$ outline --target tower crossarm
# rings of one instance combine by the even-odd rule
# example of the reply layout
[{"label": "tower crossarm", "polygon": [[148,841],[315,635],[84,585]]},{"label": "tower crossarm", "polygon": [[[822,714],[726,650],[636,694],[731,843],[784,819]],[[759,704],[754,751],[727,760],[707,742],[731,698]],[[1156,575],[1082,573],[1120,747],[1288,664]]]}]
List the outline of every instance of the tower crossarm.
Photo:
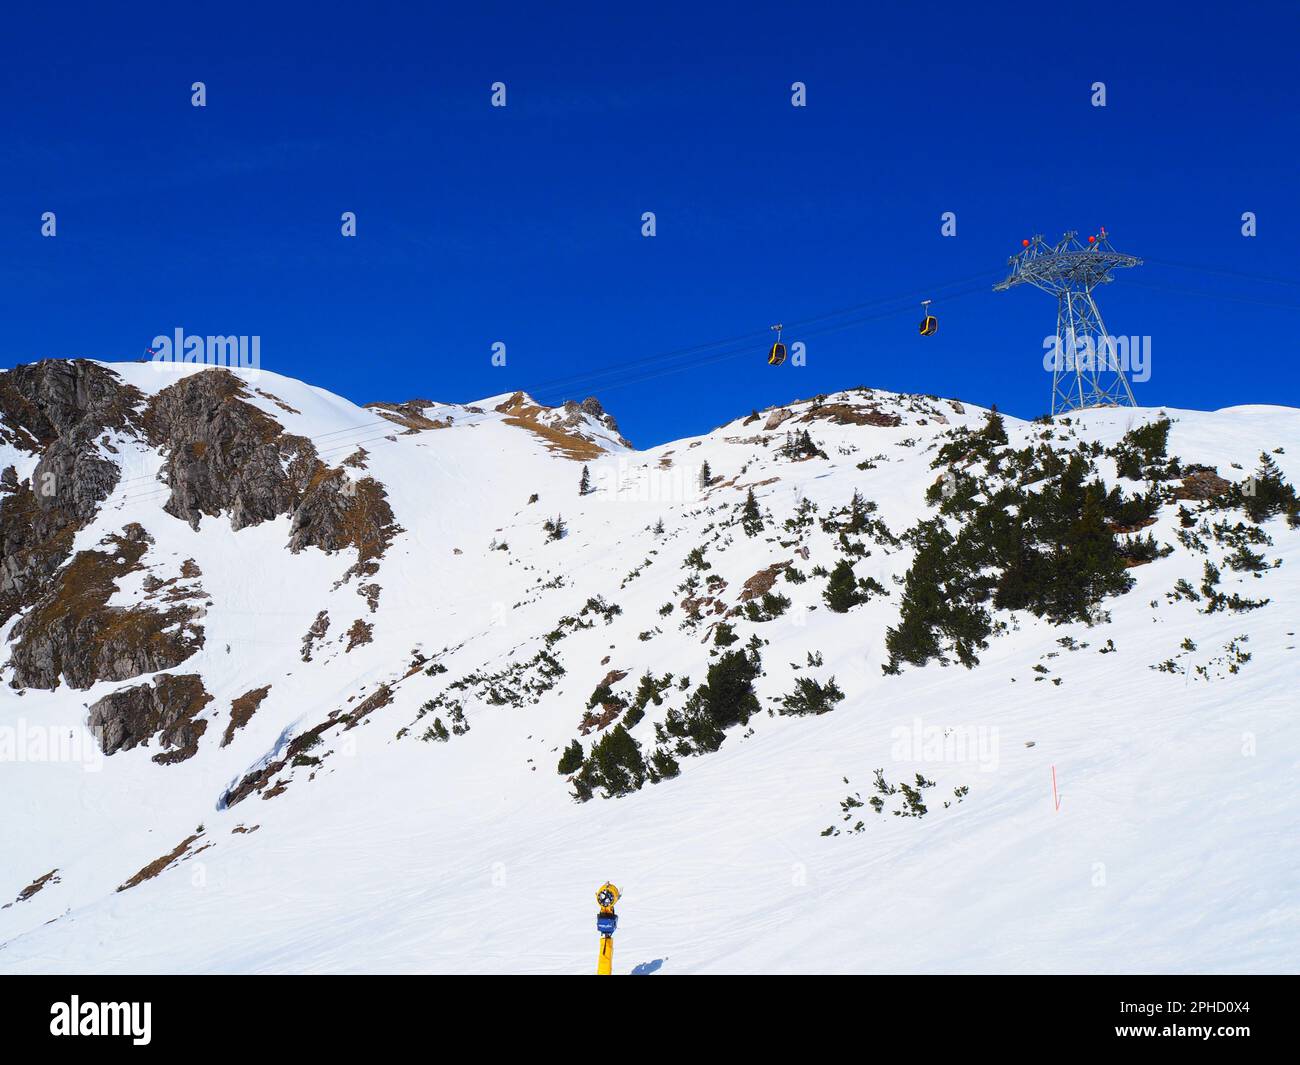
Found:
[{"label": "tower crossarm", "polygon": [[1079,241],[1075,233],[1069,232],[1055,245],[1048,245],[1041,236],[1034,237],[1021,252],[1007,260],[1011,269],[1007,277],[993,286],[994,291],[1004,291],[1021,284],[1030,284],[1054,293],[1069,288],[1085,290],[1112,280],[1112,272],[1116,269],[1141,265],[1141,258],[1118,252],[1112,247],[1104,234],[1086,245]]}]

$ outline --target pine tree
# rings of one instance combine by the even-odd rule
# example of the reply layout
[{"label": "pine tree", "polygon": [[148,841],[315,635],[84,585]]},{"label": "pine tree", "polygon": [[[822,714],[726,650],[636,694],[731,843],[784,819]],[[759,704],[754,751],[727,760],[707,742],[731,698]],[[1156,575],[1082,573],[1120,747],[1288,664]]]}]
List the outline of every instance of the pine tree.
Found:
[{"label": "pine tree", "polygon": [[557,514],[554,519],[548,519],[543,522],[543,528],[547,535],[548,540],[556,541],[561,539],[567,534],[567,527],[561,515]]},{"label": "pine tree", "polygon": [[741,650],[725,654],[709,668],[706,682],[695,694],[701,696],[701,704],[714,724],[721,730],[736,724],[746,724],[752,714],[759,713],[760,707],[752,684],[758,673],[758,664]]},{"label": "pine tree", "polygon": [[702,464],[700,470],[700,485],[701,489],[709,487],[712,482],[713,477],[709,463],[705,460]]},{"label": "pine tree", "polygon": [[859,534],[866,528],[868,512],[866,502],[859,491],[855,489],[850,505],[848,521],[845,527],[845,531],[851,534]]},{"label": "pine tree", "polygon": [[1004,420],[994,404],[989,411],[981,433],[987,443],[994,445],[1005,445],[1008,441]]},{"label": "pine tree", "polygon": [[670,751],[662,747],[658,747],[652,753],[649,771],[652,782],[657,783],[662,779],[671,779],[679,775],[680,767]]},{"label": "pine tree", "polygon": [[743,508],[741,522],[742,530],[750,537],[754,537],[762,531],[764,526],[763,519],[752,489],[750,487]]},{"label": "pine tree", "polygon": [[584,464],[581,474],[579,488],[579,496],[585,496],[591,492],[590,476],[588,467]]},{"label": "pine tree", "polygon": [[1133,584],[1111,531],[1105,521],[1103,492],[1100,485],[1094,484],[1087,487],[1077,518],[1071,522],[1051,563],[1046,609],[1047,617],[1058,623],[1073,620],[1089,620],[1093,606],[1103,597],[1124,592]]},{"label": "pine tree", "polygon": [[680,739],[679,751],[714,752],[723,744],[725,730],[734,725],[747,723],[751,715],[758,713],[760,706],[752,685],[761,668],[761,660],[757,652],[732,651],[724,654],[709,668],[706,682],[694,691],[681,711],[670,710],[662,726],[662,733]]},{"label": "pine tree", "polygon": [[850,562],[843,558],[831,573],[827,587],[822,596],[830,610],[839,613],[843,613],[864,600]]},{"label": "pine tree", "polygon": [[646,778],[646,767],[638,744],[620,723],[611,729],[593,746],[591,760],[599,786],[603,787],[607,799],[637,791],[644,783]]},{"label": "pine tree", "polygon": [[564,751],[558,763],[558,773],[563,776],[571,775],[581,768],[583,760],[583,750],[580,742],[575,739]]},{"label": "pine tree", "polygon": [[1259,466],[1255,474],[1250,478],[1241,494],[1242,506],[1256,523],[1266,520],[1281,511],[1293,516],[1297,510],[1297,498],[1294,488],[1287,483],[1272,456],[1265,452],[1260,455]]}]

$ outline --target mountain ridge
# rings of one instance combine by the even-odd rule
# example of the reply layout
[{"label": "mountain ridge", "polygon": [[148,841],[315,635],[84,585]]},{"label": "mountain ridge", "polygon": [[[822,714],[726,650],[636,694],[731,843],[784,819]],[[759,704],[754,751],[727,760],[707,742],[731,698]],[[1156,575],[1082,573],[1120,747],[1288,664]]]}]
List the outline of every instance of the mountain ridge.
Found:
[{"label": "mountain ridge", "polygon": [[[28,814],[5,827],[2,852],[18,857],[0,893],[25,898],[0,914],[0,968],[22,971],[60,957],[84,967],[179,965],[185,945],[198,968],[421,967],[393,931],[361,920],[351,953],[308,943],[302,926],[254,900],[281,876],[303,903],[354,912],[341,887],[365,883],[359,867],[328,840],[338,832],[363,849],[410,906],[394,923],[423,943],[433,968],[467,965],[471,933],[450,917],[457,906],[489,905],[520,876],[539,896],[521,911],[551,927],[569,871],[543,885],[541,869],[634,870],[687,968],[815,966],[815,956],[770,926],[771,909],[811,921],[809,879],[860,908],[864,896],[837,879],[867,868],[895,887],[955,856],[988,884],[1002,877],[951,836],[950,824],[981,824],[994,810],[1032,834],[1026,758],[1085,759],[1123,780],[1119,720],[1104,715],[1094,748],[1058,718],[1096,714],[1076,686],[1131,706],[1181,680],[1188,692],[1249,683],[1254,705],[1226,710],[1217,696],[1194,695],[1189,720],[1242,717],[1257,735],[1279,730],[1280,678],[1294,669],[1295,537],[1283,501],[1257,519],[1243,485],[1262,451],[1288,485],[1300,411],[1259,405],[1212,413],[1112,409],[1036,424],[956,401],[854,389],[744,414],[709,432],[636,452],[600,407],[542,407],[521,391],[466,405],[414,402],[367,409],[274,374],[165,378],[129,363],[116,399],[99,369],[49,367],[0,375],[4,627],[3,725],[53,739],[103,728],[95,773],[74,761],[12,759],[4,798]],[[1002,542],[979,533],[1001,500],[1019,513],[1051,486],[1053,504],[1081,515],[1093,480],[1113,573],[1135,584],[1068,608],[1022,595],[1012,610],[995,604],[1012,590]],[[966,689],[975,709],[952,711],[952,730],[1010,730],[1033,747],[995,745],[1002,769],[893,751],[888,729],[910,730],[916,708],[938,714]],[[701,899],[691,869],[737,891],[753,945],[722,957],[685,946]],[[941,585],[945,615],[912,608],[936,651],[918,665],[898,645],[909,602],[931,602],[925,578],[945,579],[943,554],[970,550],[1000,575],[996,588]],[[447,858],[402,860],[361,844],[364,819],[378,840],[410,833]],[[727,834],[690,811],[699,803],[720,812],[749,803],[772,820]],[[42,601],[66,624],[74,601],[83,627],[38,646],[31,636]],[[768,836],[801,856],[804,884],[772,883]],[[1214,762],[1257,806],[1281,769],[1276,750],[1254,785]],[[258,930],[222,945],[185,922],[209,913],[228,934],[241,919]],[[914,566],[928,528],[955,536],[929,574]],[[1051,963],[1032,949],[1008,958],[986,943],[974,959],[1034,969]],[[100,954],[78,926],[120,927],[131,930],[119,947]],[[310,874],[287,869],[275,848],[310,838]],[[1171,638],[1147,655],[1140,634],[1176,625],[1196,651]],[[842,847],[875,834],[896,860],[850,854]],[[176,948],[150,943],[162,919],[189,929]],[[973,957],[936,939],[924,952],[938,966]],[[190,884],[185,868],[226,880],[227,895]],[[678,855],[678,870],[655,873],[655,847]],[[994,694],[1012,685],[1032,692],[1022,708]],[[855,938],[849,969],[879,956]],[[1211,757],[1187,748],[1177,764],[1187,773]],[[512,920],[508,931],[544,952],[544,941]],[[585,827],[620,833],[628,842],[594,842]],[[1227,891],[1229,871],[1216,865],[1208,891]],[[1168,712],[1150,712],[1155,730],[1178,726]],[[1120,924],[1130,928],[1140,909],[1119,902]],[[784,816],[755,787],[786,796]],[[1046,537],[1055,512],[1048,506],[1034,526]],[[1168,451],[1146,431],[1167,422]],[[1185,915],[1188,891],[1163,887]],[[1290,800],[1261,823],[1281,828]],[[447,816],[486,835],[475,844]],[[1263,905],[1241,919],[1259,933]],[[686,826],[670,843],[664,816]],[[578,765],[556,773],[575,743]],[[507,883],[494,883],[494,845]],[[1085,468],[1072,488],[1070,458]]]}]

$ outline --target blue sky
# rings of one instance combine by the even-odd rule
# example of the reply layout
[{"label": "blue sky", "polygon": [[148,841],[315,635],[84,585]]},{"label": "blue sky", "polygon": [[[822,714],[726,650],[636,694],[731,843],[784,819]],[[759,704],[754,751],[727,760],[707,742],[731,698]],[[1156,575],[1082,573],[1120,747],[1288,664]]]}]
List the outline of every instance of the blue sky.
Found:
[{"label": "blue sky", "polygon": [[[786,4],[518,5],[366,4],[364,10],[326,4],[55,8],[40,15],[10,13],[1,75],[5,164],[0,173],[0,364],[54,357],[136,358],[159,332],[260,335],[263,365],[362,401],[423,397],[461,401],[524,387],[548,404],[595,393],[640,446],[707,429],[755,407],[857,384],[962,397],[1032,418],[1049,404],[1041,341],[1055,326],[1054,301],[1029,288],[994,295],[988,286],[1024,237],[1107,226],[1115,246],[1149,260],[1098,293],[1111,332],[1151,336],[1152,378],[1135,388],[1140,403],[1206,408],[1249,402],[1300,403],[1296,326],[1300,324],[1299,83],[1294,70],[1300,18],[1295,4],[1102,4],[1051,11],[1047,6]],[[808,366],[768,368],[763,334],[772,321],[799,322],[876,301],[853,327],[807,333]],[[934,293],[938,336],[915,336],[921,293]],[[755,339],[665,361],[661,354],[752,334]],[[357,212],[358,237],[340,236],[341,212]],[[191,82],[206,82],[207,107],[190,106]],[[492,82],[506,83],[508,107],[490,107]],[[58,236],[40,236],[43,211],[57,213]],[[957,213],[957,237],[940,236],[942,212]],[[1256,212],[1259,236],[1241,236],[1242,212]],[[807,84],[807,107],[790,106],[792,82]],[[1091,106],[1092,82],[1106,82],[1107,107]],[[642,212],[656,212],[657,236],[641,236]],[[496,341],[506,343],[506,367],[489,362]]]}]

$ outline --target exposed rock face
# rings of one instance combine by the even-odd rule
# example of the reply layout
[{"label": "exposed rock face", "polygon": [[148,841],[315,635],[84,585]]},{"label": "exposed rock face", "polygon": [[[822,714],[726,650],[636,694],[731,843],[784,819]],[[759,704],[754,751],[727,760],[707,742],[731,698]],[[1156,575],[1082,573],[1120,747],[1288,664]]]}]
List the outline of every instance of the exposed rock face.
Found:
[{"label": "exposed rock face", "polygon": [[48,360],[0,373],[0,439],[41,457],[30,479],[19,484],[11,468],[0,484],[6,494],[0,505],[0,623],[31,604],[69,554],[76,531],[89,521],[117,484],[119,468],[101,452],[98,441],[106,431],[137,429],[135,409],[143,397],[106,368],[81,360]]},{"label": "exposed rock face", "polygon": [[290,512],[310,482],[318,462],[309,441],[285,434],[279,423],[245,400],[248,396],[238,378],[227,371],[216,369],[190,375],[155,394],[143,415],[151,443],[167,451],[163,479],[172,492],[163,509],[197,529],[202,517],[228,513],[232,528],[236,530]]},{"label": "exposed rock face", "polygon": [[312,662],[312,654],[316,643],[325,637],[331,624],[327,611],[321,609],[302,641],[301,657],[304,662]]},{"label": "exposed rock face", "polygon": [[170,749],[154,756],[155,763],[168,764],[187,759],[196,753],[199,740],[206,730],[207,722],[195,719],[212,698],[205,690],[200,677],[194,674],[175,676],[164,674],[154,678],[153,682],[118,690],[100,699],[90,707],[88,725],[98,736],[103,752],[108,755],[146,743],[156,733],[161,745]]},{"label": "exposed rock face", "polygon": [[144,529],[134,523],[101,543],[106,550],[81,551],[61,570],[46,592],[12,630],[12,686],[53,689],[63,677],[72,688],[86,689],[99,680],[122,680],[176,666],[203,645],[203,628],[197,625],[198,610],[181,601],[161,610],[141,605],[127,608],[106,606],[122,576],[142,568],[141,561],[151,541]]},{"label": "exposed rock face", "polygon": [[630,448],[631,444],[622,436],[615,419],[605,411],[599,401],[594,397],[588,397],[580,403],[573,401],[566,401],[563,406],[565,417],[556,423],[557,428],[570,429],[581,427],[581,415],[585,415],[595,420],[612,433],[620,444]]},{"label": "exposed rock face", "polygon": [[164,510],[198,527],[202,517],[227,513],[235,530],[286,514],[292,515],[289,548],[296,552],[312,545],[328,552],[355,547],[362,562],[380,556],[397,530],[382,487],[370,477],[354,482],[343,469],[331,469],[320,460],[310,440],[286,433],[278,422],[251,404],[241,381],[227,370],[213,369],[188,376],[158,393],[150,402],[143,418],[152,443],[166,450],[165,480],[172,492]]},{"label": "exposed rock face", "polygon": [[[295,553],[311,545],[330,553],[352,547],[358,552],[358,563],[365,563],[382,556],[394,536],[400,531],[381,484],[369,477],[353,481],[341,470],[330,470],[322,466],[293,512],[289,545]],[[373,573],[375,568],[361,566],[356,570],[365,575]]]}]

